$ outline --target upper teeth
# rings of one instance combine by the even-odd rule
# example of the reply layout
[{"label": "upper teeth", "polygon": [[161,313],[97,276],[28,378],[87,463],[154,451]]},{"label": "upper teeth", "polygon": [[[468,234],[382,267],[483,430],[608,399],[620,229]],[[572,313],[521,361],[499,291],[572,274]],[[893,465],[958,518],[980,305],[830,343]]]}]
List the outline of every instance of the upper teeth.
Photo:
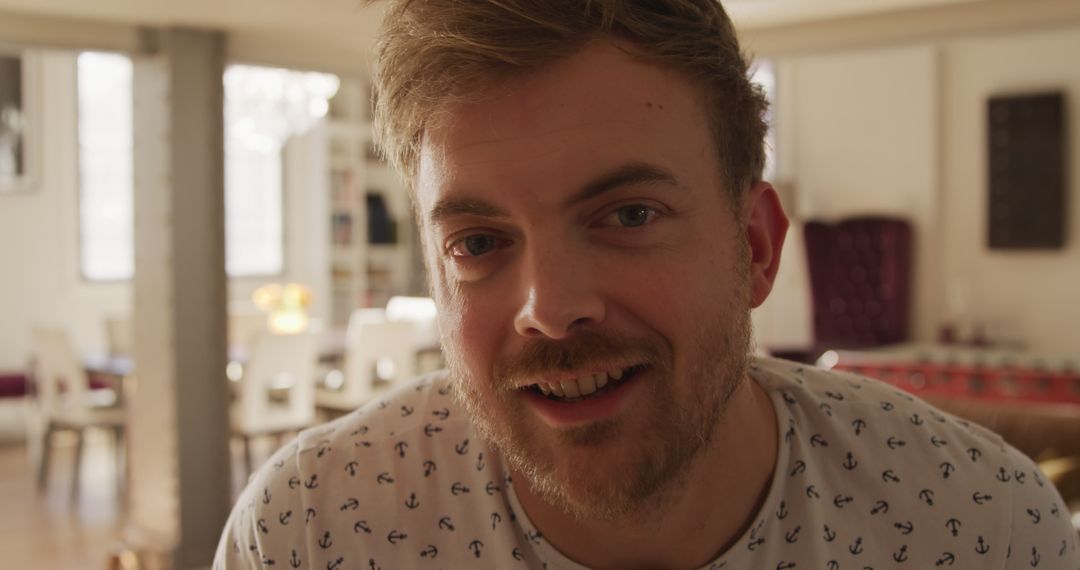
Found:
[{"label": "upper teeth", "polygon": [[623,375],[623,369],[617,369],[612,371],[597,373],[559,382],[541,382],[536,385],[544,395],[552,395],[563,398],[576,398],[590,395],[605,386],[611,381],[621,379]]}]

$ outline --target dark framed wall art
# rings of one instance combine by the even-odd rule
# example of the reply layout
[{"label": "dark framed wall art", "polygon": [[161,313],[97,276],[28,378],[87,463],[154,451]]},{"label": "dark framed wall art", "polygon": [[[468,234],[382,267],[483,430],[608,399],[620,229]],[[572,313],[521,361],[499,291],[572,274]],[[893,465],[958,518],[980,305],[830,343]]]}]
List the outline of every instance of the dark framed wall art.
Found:
[{"label": "dark framed wall art", "polygon": [[991,97],[987,109],[988,141],[988,244],[991,249],[1059,249],[1064,247],[1066,236],[1065,222],[1067,194],[1066,106],[1064,95],[1061,91]]}]

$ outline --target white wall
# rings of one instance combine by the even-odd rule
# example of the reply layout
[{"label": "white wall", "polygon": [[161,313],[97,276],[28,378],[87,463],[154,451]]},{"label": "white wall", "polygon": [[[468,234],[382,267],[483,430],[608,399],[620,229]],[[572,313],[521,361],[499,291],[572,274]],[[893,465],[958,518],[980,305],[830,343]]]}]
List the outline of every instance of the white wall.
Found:
[{"label": "white wall", "polygon": [[[1080,66],[1076,57],[1080,52],[1080,26],[1066,29],[978,38],[952,42],[945,53],[943,79],[944,175],[942,265],[945,282],[970,307],[968,319],[978,319],[1047,352],[1080,356],[1080,161]],[[1062,90],[1066,95],[1067,138],[1066,245],[1063,250],[1011,251],[990,251],[986,245],[987,180],[985,107],[988,96],[1040,90]],[[945,306],[947,312],[956,312],[963,307]]]},{"label": "white wall", "polygon": [[773,296],[755,315],[759,342],[764,347],[793,348],[810,346],[813,340],[802,223],[810,219],[829,220],[862,215],[891,215],[913,220],[916,239],[915,256],[919,286],[914,288],[912,327],[914,331],[932,328],[934,295],[932,274],[936,265],[937,127],[936,84],[936,49],[930,46],[904,47],[806,56],[777,61],[779,99],[776,104],[778,136],[778,177],[793,193],[785,206],[793,222],[782,258],[782,268]]},{"label": "white wall", "polygon": [[[32,193],[0,195],[0,370],[23,370],[30,350],[29,331],[36,324],[62,325],[71,332],[77,349],[84,353],[104,352],[107,348],[104,327],[105,317],[131,315],[132,288],[127,282],[101,283],[83,281],[79,269],[75,59],[74,52],[39,52],[40,72],[35,90],[40,101],[35,118],[41,136],[37,138],[43,169],[37,185]],[[229,280],[229,296],[231,309],[246,312],[255,311],[250,297],[255,288],[270,281],[312,283],[321,267],[313,261],[323,259],[310,253],[316,248],[325,247],[324,232],[313,230],[314,210],[325,211],[325,204],[311,195],[310,175],[303,170],[313,167],[311,157],[293,153],[285,155],[284,197],[285,271],[282,275]]]},{"label": "white wall", "polygon": [[[985,245],[985,104],[989,95],[1054,88],[1064,90],[1072,107],[1068,132],[1072,141],[1068,220],[1073,236],[1080,227],[1080,203],[1076,181],[1080,179],[1080,113],[1077,109],[1080,69],[1070,55],[1080,53],[1080,26],[935,40],[870,49],[850,49],[778,58],[778,123],[779,178],[795,189],[795,214],[800,218],[834,218],[869,213],[904,214],[914,223],[916,244],[913,333],[916,339],[932,340],[945,319],[962,318],[967,328],[978,321],[1002,338],[1021,341],[1040,352],[1076,354],[1080,332],[1080,301],[1075,297],[1080,276],[1080,249],[1072,235],[1062,252],[990,252]],[[762,346],[792,347],[792,335],[781,330],[787,318],[796,330],[805,330],[805,313],[789,314],[793,298],[803,293],[782,282],[755,320],[770,324],[757,336]],[[785,249],[787,260],[804,253]]]},{"label": "white wall", "polygon": [[27,361],[30,327],[36,324],[63,324],[69,326],[77,346],[88,351],[104,348],[104,319],[110,315],[127,314],[130,301],[130,288],[122,284],[91,284],[82,280],[79,273],[77,240],[78,236],[75,71],[74,55],[64,52],[39,52],[37,80],[33,88],[41,99],[31,127],[37,128],[40,136],[36,138],[43,166],[32,193],[0,196],[0,318],[0,370],[22,369]]}]

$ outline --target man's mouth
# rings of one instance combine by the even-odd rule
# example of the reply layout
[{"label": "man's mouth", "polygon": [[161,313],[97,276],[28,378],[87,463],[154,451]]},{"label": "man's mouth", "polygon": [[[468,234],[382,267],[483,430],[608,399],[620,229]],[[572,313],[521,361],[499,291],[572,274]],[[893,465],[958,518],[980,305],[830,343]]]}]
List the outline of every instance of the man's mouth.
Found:
[{"label": "man's mouth", "polygon": [[532,384],[526,388],[553,401],[571,403],[584,400],[613,390],[648,367],[644,363],[623,368],[619,368],[599,373],[582,375],[576,378],[554,382],[543,382]]}]

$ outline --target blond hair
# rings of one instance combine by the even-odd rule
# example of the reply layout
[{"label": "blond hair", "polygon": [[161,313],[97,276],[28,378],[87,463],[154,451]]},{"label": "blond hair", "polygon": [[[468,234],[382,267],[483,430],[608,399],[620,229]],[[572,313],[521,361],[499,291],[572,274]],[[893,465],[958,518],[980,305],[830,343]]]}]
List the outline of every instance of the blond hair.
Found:
[{"label": "blond hair", "polygon": [[638,56],[684,73],[701,87],[718,153],[721,173],[737,203],[744,190],[761,178],[765,160],[764,141],[767,102],[760,88],[750,82],[748,59],[741,53],[732,23],[717,0],[390,0],[379,44],[374,88],[376,137],[385,155],[413,187],[417,171],[419,150],[425,131],[433,127],[440,112],[449,104],[480,97],[489,86],[526,73],[558,59],[571,56],[591,40],[604,35],[629,42]]}]

